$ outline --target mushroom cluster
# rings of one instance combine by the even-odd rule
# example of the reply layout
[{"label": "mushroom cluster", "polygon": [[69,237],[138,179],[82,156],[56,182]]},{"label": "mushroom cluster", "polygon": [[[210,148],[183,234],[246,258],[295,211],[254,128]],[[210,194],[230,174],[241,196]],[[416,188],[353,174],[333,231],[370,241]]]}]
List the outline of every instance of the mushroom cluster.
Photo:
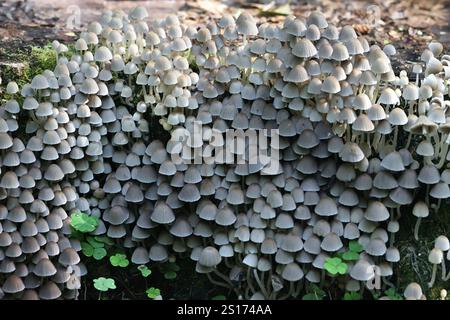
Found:
[{"label": "mushroom cluster", "polygon": [[[449,143],[450,123],[447,117],[450,59],[439,42],[431,42],[409,74],[403,70],[396,76],[388,57],[395,54],[394,47],[371,45],[350,26],[339,28],[328,23],[322,14],[314,11],[306,20],[288,16],[282,24],[257,24],[252,16],[244,12],[236,19],[228,14],[201,27],[185,26],[173,15],[147,24],[148,13],[140,6],[127,13],[106,11],[98,22],[92,22],[75,43],[75,52],[70,52],[64,44],[53,42],[59,59],[54,71],[47,70],[21,89],[11,82],[6,90],[11,99],[1,106],[0,141],[2,167],[0,175],[1,269],[0,281],[4,296],[24,298],[76,297],[79,279],[86,271],[77,254],[81,245],[70,237],[69,215],[77,209],[101,219],[94,235],[106,235],[132,251],[132,263],[164,262],[173,256],[188,256],[196,262],[196,272],[205,273],[212,282],[228,287],[244,298],[265,299],[297,297],[305,282],[321,284],[326,274],[323,263],[329,258],[348,249],[350,241],[358,241],[364,248],[357,261],[350,262],[344,285],[347,291],[356,291],[377,276],[387,280],[393,273],[392,265],[401,259],[394,241],[400,226],[401,207],[411,208],[418,221],[415,233],[418,238],[420,220],[450,195]],[[253,156],[243,134],[249,130],[264,132],[270,141],[257,147],[264,155],[250,163]],[[226,161],[222,152],[211,152],[211,147],[230,147],[225,137],[233,129],[244,148],[231,147],[234,161]]]}]

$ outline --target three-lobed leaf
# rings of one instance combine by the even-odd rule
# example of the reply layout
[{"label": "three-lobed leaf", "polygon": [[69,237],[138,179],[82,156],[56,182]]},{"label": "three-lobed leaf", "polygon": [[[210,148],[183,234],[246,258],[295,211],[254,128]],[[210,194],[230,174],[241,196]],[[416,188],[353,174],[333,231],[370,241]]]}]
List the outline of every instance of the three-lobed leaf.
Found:
[{"label": "three-lobed leaf", "polygon": [[142,276],[144,277],[148,277],[152,272],[148,267],[144,265],[141,265],[136,268],[140,271]]},{"label": "three-lobed leaf", "polygon": [[146,290],[146,292],[147,296],[151,299],[155,299],[156,297],[160,296],[160,289],[152,287]]},{"label": "three-lobed leaf", "polygon": [[118,253],[114,254],[116,255],[110,256],[110,262],[113,266],[117,267],[121,267],[123,268],[128,266],[129,265],[129,261],[126,256],[125,254]]},{"label": "three-lobed leaf", "polygon": [[116,287],[114,279],[110,278],[100,277],[98,278],[93,280],[95,289],[96,289],[99,291],[105,292],[111,289],[116,289]]},{"label": "three-lobed leaf", "polygon": [[329,258],[325,261],[324,266],[325,270],[326,270],[331,274],[333,275],[340,274],[342,275],[346,273],[348,269],[348,265],[344,262],[339,257],[335,257],[333,258]]},{"label": "three-lobed leaf", "polygon": [[71,214],[70,218],[71,218],[70,224],[73,229],[80,232],[85,233],[93,232],[97,227],[98,225],[98,218],[94,216],[90,216],[84,213],[80,212],[76,212],[76,213]]}]

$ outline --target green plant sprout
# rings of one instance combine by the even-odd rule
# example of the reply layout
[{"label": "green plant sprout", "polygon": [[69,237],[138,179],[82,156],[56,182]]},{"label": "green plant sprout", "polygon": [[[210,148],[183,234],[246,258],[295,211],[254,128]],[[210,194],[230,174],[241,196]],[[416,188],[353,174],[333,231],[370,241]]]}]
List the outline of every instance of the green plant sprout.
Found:
[{"label": "green plant sprout", "polygon": [[344,295],[343,301],[344,300],[361,300],[362,298],[361,294],[357,292],[346,292]]},{"label": "green plant sprout", "polygon": [[325,298],[326,294],[321,288],[316,285],[312,284],[309,286],[309,290],[310,292],[306,294],[302,297],[302,300],[322,300]]},{"label": "green plant sprout", "polygon": [[147,288],[146,293],[148,298],[153,299],[158,298],[156,297],[160,296],[160,289],[152,287],[148,289]]},{"label": "green plant sprout", "polygon": [[360,252],[364,251],[363,250],[363,246],[356,241],[354,240],[349,242],[349,250],[339,255],[340,258],[346,261],[355,261],[359,260]]},{"label": "green plant sprout", "polygon": [[126,256],[125,254],[116,253],[116,254],[112,256],[111,255],[109,259],[111,264],[115,267],[120,267],[124,268],[128,266],[129,265],[129,261]]},{"label": "green plant sprout", "polygon": [[70,217],[71,219],[70,224],[73,229],[79,232],[83,233],[87,233],[92,232],[97,228],[98,224],[98,218],[94,216],[90,216],[84,213],[80,212],[75,212],[77,213],[73,213]]},{"label": "green plant sprout", "polygon": [[101,300],[101,294],[102,292],[106,292],[111,289],[116,289],[116,287],[114,279],[110,278],[100,277],[93,280],[94,284],[94,288],[99,291],[99,300]]},{"label": "green plant sprout", "polygon": [[224,295],[217,295],[211,298],[213,299],[210,300],[226,300],[226,296]]},{"label": "green plant sprout", "polygon": [[168,280],[172,280],[176,278],[177,276],[177,272],[180,271],[180,267],[175,263],[171,262],[165,264],[160,267],[160,271],[164,274],[164,278]]},{"label": "green plant sprout", "polygon": [[99,260],[103,259],[107,254],[107,252],[105,248],[105,243],[103,242],[98,241],[95,237],[88,236],[87,238],[86,236],[86,241],[82,240],[81,239],[81,244],[82,252],[85,256],[89,257],[93,257],[94,259]]},{"label": "green plant sprout", "polygon": [[147,266],[143,265],[138,266],[137,268],[141,273],[141,275],[145,278],[151,275],[152,273],[151,268],[150,270]]},{"label": "green plant sprout", "polygon": [[402,295],[398,294],[395,289],[396,288],[391,288],[387,290],[383,293],[391,300],[403,300],[403,299]]},{"label": "green plant sprout", "polygon": [[332,275],[336,275],[338,274],[345,275],[348,269],[348,265],[344,262],[343,262],[341,258],[337,257],[333,257],[335,258],[330,258],[326,259],[324,266],[325,270],[329,272]]}]

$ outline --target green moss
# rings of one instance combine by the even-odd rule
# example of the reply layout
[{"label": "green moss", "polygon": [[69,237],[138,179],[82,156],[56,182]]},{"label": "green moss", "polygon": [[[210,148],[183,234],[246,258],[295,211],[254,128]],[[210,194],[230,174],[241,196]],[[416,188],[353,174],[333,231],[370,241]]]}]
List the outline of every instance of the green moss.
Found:
[{"label": "green moss", "polygon": [[31,50],[30,58],[29,62],[29,66],[27,74],[28,79],[30,79],[46,70],[53,70],[56,65],[56,53],[53,49],[50,44],[43,47],[32,47]]}]

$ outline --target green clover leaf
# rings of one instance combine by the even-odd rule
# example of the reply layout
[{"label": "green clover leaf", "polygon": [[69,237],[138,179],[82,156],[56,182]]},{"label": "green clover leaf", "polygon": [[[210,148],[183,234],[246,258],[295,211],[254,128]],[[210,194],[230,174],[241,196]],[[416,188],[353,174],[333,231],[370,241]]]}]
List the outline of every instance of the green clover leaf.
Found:
[{"label": "green clover leaf", "polygon": [[99,260],[103,259],[107,254],[106,250],[103,248],[94,248],[93,253],[93,255],[94,259]]},{"label": "green clover leaf", "polygon": [[174,271],[169,271],[165,273],[164,274],[164,278],[168,280],[172,280],[176,278],[177,277],[177,273]]},{"label": "green clover leaf", "polygon": [[96,248],[102,248],[104,247],[104,243],[98,241],[93,237],[90,236],[86,237],[87,242],[93,247]]},{"label": "green clover leaf", "polygon": [[146,290],[147,295],[150,299],[154,299],[159,296],[160,296],[160,289],[152,287]]},{"label": "green clover leaf", "polygon": [[127,258],[125,254],[116,253],[116,254],[110,257],[110,261],[113,266],[118,267],[126,267],[129,265],[129,261]]},{"label": "green clover leaf", "polygon": [[349,242],[349,250],[356,253],[359,253],[363,251],[363,247],[362,245],[357,242],[359,241],[354,240]]},{"label": "green clover leaf", "polygon": [[89,243],[85,242],[81,242],[82,253],[87,257],[92,257],[94,252],[94,249]]},{"label": "green clover leaf", "polygon": [[305,294],[302,298],[302,300],[322,300],[324,299],[326,295],[325,291],[324,291],[319,287],[316,285],[312,284],[309,286],[309,290],[313,291],[312,292]]},{"label": "green clover leaf", "polygon": [[141,265],[136,268],[140,271],[142,276],[144,277],[148,277],[152,272],[148,267],[144,265]]},{"label": "green clover leaf", "polygon": [[114,279],[108,278],[100,277],[98,278],[93,280],[94,284],[94,287],[99,291],[105,292],[109,290],[110,289],[116,289],[116,287]]},{"label": "green clover leaf", "polygon": [[333,275],[340,274],[342,275],[346,273],[348,268],[348,265],[341,260],[340,258],[336,257],[334,258],[328,258],[325,262],[324,267],[329,273]]},{"label": "green clover leaf", "polygon": [[218,295],[216,296],[215,296],[211,299],[214,300],[226,300],[226,299],[225,295]]},{"label": "green clover leaf", "polygon": [[361,295],[357,292],[346,292],[344,296],[344,300],[360,300],[362,299]]},{"label": "green clover leaf", "polygon": [[70,224],[73,229],[80,232],[85,233],[93,232],[97,227],[98,225],[98,218],[94,216],[90,216],[86,214],[81,212],[76,212],[78,213],[73,213],[70,217],[71,219]]},{"label": "green clover leaf", "polygon": [[390,288],[384,292],[386,296],[390,298],[392,300],[403,300],[403,297],[400,295],[395,291],[395,288]]},{"label": "green clover leaf", "polygon": [[98,242],[105,243],[103,244],[109,245],[113,245],[114,243],[114,241],[110,238],[106,236],[95,236],[94,239]]},{"label": "green clover leaf", "polygon": [[352,251],[348,251],[342,254],[343,261],[344,260],[349,261],[355,261],[359,260],[359,253]]}]

